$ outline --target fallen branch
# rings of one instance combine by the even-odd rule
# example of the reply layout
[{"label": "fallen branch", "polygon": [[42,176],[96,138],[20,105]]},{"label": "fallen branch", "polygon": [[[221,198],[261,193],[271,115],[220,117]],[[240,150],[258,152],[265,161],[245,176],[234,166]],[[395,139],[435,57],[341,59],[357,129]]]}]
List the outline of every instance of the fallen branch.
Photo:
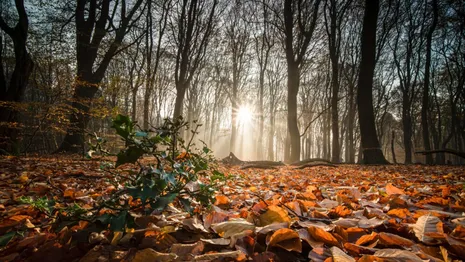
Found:
[{"label": "fallen branch", "polygon": [[243,161],[238,158],[231,152],[230,153],[227,157],[226,157],[221,160],[224,164],[235,165],[242,165],[241,169],[252,168],[272,169],[277,166],[285,166],[284,162],[278,161],[270,161],[266,160],[252,161]]},{"label": "fallen branch", "polygon": [[257,164],[245,164],[247,165],[243,165],[240,169],[242,169],[257,168],[262,169],[277,169],[276,167],[271,165]]},{"label": "fallen branch", "polygon": [[455,155],[465,159],[465,152],[463,152],[451,149],[440,149],[438,150],[420,151],[415,152],[415,154],[421,154],[426,155],[430,154],[447,153]]},{"label": "fallen branch", "polygon": [[330,163],[309,163],[293,168],[296,169],[303,169],[311,167],[322,166],[333,167],[337,167],[337,165]]},{"label": "fallen branch", "polygon": [[306,159],[292,163],[290,164],[293,166],[300,166],[309,163],[320,162],[329,163],[327,164],[331,164],[333,163],[329,160],[321,158],[309,158],[311,159]]}]

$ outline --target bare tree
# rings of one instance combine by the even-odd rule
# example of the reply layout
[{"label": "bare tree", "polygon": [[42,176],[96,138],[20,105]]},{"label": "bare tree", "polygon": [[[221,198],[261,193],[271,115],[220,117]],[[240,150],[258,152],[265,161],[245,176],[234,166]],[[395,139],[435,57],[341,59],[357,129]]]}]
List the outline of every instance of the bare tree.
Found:
[{"label": "bare tree", "polygon": [[320,4],[321,0],[301,0],[299,1],[285,0],[283,4],[283,17],[284,49],[286,57],[287,67],[287,86],[288,90],[287,101],[287,122],[290,144],[290,155],[288,161],[294,162],[299,160],[301,148],[297,114],[297,95],[299,91],[301,66],[304,58],[313,36],[317,22]]},{"label": "bare tree", "polygon": [[[15,0],[15,6],[19,17],[18,21],[14,27],[10,27],[0,15],[0,29],[4,31],[12,40],[14,49],[15,63],[14,69],[8,82],[3,67],[3,39],[0,35],[0,122],[6,122],[1,124],[0,133],[0,145],[8,151],[13,150],[11,141],[15,139],[17,133],[10,125],[18,120],[18,115],[13,106],[7,103],[21,102],[28,84],[29,77],[33,69],[34,64],[26,46],[28,34],[29,22],[25,9],[23,0]],[[1,141],[6,137],[5,142]]]},{"label": "bare tree", "polygon": [[375,60],[376,54],[376,32],[379,9],[379,0],[365,0],[365,10],[361,40],[361,60],[358,81],[357,99],[361,136],[361,142],[363,150],[363,163],[368,164],[386,164],[387,162],[380,147],[376,132],[373,108],[373,99],[372,95],[374,71],[376,62]]},{"label": "bare tree", "polygon": [[[70,116],[70,127],[58,151],[63,151],[81,153],[84,147],[84,131],[89,120],[88,113],[92,104],[92,100],[97,92],[100,84],[113,57],[122,50],[121,46],[125,36],[139,19],[142,13],[138,11],[142,8],[143,0],[137,0],[132,3],[132,8],[128,9],[128,5],[125,0],[119,4],[111,5],[110,0],[77,0],[77,3],[74,15],[76,26],[77,71],[72,106],[77,111]],[[111,31],[115,32],[114,38],[110,41],[106,50],[102,50],[106,44],[103,44],[103,40]],[[119,8],[119,18],[115,17]],[[115,26],[117,20],[119,25]],[[98,58],[102,55],[101,59]]]},{"label": "bare tree", "polygon": [[175,7],[179,9],[172,28],[175,35],[176,49],[175,84],[177,93],[175,103],[173,117],[176,118],[182,115],[184,97],[187,90],[193,77],[204,58],[215,26],[215,15],[217,11],[218,0],[209,1],[203,0],[184,0]]},{"label": "bare tree", "polygon": [[230,58],[230,66],[227,70],[228,80],[228,84],[230,84],[230,90],[227,91],[231,102],[231,127],[230,150],[231,152],[235,152],[236,148],[237,132],[237,112],[239,109],[240,104],[239,91],[245,77],[245,72],[248,62],[247,53],[250,42],[249,28],[247,27],[247,23],[241,18],[242,8],[243,8],[239,2],[236,2],[231,8],[230,15],[227,24],[225,35],[226,35],[227,47],[226,53]]},{"label": "bare tree", "polygon": [[328,38],[329,51],[332,71],[331,80],[332,95],[331,100],[332,138],[332,162],[336,163],[340,162],[339,128],[339,116],[338,105],[340,84],[339,77],[339,65],[342,27],[344,22],[347,19],[345,15],[346,11],[350,7],[352,0],[339,1],[333,0],[326,0],[324,10],[325,26]]},{"label": "bare tree", "polygon": [[[429,93],[431,62],[432,37],[438,22],[438,5],[437,0],[432,0],[433,20],[426,37],[426,53],[425,70],[424,77],[423,94],[422,101],[421,120],[423,140],[424,147],[425,151],[430,151],[431,149],[429,133],[428,119],[429,103],[430,95]],[[426,154],[426,164],[433,164],[433,158],[431,154]]]}]

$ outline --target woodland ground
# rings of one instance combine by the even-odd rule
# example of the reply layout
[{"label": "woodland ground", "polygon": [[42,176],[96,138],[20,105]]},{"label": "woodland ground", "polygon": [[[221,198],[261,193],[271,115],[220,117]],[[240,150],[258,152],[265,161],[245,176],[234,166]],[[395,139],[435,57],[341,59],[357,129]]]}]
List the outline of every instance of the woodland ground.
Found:
[{"label": "woodland ground", "polygon": [[[47,157],[0,157],[0,242],[5,246],[0,248],[0,261],[227,261],[231,260],[278,261],[423,261],[451,261],[465,258],[465,168],[452,166],[395,165],[379,166],[341,165],[337,167],[320,166],[297,170],[289,166],[267,170],[220,166],[223,172],[230,176],[218,190],[215,205],[208,209],[196,209],[197,214],[191,215],[183,211],[175,204],[162,213],[149,215],[133,214],[136,226],[121,234],[99,229],[86,221],[58,230],[50,225],[51,219],[32,207],[17,201],[21,196],[54,198],[61,206],[77,204],[90,209],[98,198],[110,195],[117,189],[109,183],[114,175],[100,171],[100,160],[85,160],[79,157],[51,156]],[[126,165],[119,168],[123,172],[137,167]],[[11,238],[13,231],[18,233]]]}]

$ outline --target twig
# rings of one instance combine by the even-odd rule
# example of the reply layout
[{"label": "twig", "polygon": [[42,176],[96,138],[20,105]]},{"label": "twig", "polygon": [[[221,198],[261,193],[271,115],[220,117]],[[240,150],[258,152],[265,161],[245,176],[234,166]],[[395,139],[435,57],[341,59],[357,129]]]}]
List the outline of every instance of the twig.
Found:
[{"label": "twig", "polygon": [[313,221],[326,223],[327,224],[331,224],[332,222],[333,221],[329,219],[317,218],[306,217],[298,215],[296,212],[281,202],[280,201],[280,206],[283,206],[294,215],[299,218],[299,220]]},{"label": "twig", "polygon": [[301,166],[299,166],[293,169],[303,169],[311,167],[322,166],[333,167],[337,167],[336,165],[328,163],[307,163],[309,164],[305,164]]}]

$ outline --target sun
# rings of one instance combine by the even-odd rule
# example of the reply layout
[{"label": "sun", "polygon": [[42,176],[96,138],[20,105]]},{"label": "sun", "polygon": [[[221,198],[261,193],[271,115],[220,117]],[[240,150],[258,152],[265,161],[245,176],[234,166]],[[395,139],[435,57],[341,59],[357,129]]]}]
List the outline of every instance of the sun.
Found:
[{"label": "sun", "polygon": [[252,120],[252,114],[249,108],[245,106],[243,106],[239,108],[237,112],[237,121],[245,124],[249,124]]}]

